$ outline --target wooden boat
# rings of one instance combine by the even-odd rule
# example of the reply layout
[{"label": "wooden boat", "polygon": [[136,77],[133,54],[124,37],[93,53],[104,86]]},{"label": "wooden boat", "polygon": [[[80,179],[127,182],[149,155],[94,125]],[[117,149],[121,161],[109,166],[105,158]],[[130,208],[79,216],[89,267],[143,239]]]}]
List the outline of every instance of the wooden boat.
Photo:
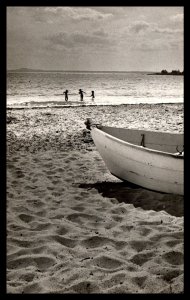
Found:
[{"label": "wooden boat", "polygon": [[111,174],[122,180],[127,181],[148,189],[161,192],[184,195],[184,169],[183,134],[175,133],[161,132],[120,128],[111,127],[99,125],[93,125],[89,118],[85,123],[88,129],[91,129],[91,135],[96,146]]}]

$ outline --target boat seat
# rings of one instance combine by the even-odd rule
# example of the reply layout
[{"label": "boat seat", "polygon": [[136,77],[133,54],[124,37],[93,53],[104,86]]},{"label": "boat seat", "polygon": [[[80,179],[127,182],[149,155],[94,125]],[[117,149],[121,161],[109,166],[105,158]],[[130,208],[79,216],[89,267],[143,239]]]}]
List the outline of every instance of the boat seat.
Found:
[{"label": "boat seat", "polygon": [[143,147],[145,147],[145,134],[141,134],[142,137],[140,145]]}]

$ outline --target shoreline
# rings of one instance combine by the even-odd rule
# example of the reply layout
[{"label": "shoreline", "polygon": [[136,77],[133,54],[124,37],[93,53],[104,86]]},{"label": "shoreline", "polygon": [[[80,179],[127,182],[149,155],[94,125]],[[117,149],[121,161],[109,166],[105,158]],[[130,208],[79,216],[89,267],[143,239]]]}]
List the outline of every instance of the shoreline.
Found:
[{"label": "shoreline", "polygon": [[35,152],[42,150],[55,149],[53,150],[86,149],[94,147],[90,134],[84,123],[88,117],[96,123],[112,126],[157,131],[178,132],[183,134],[183,104],[163,104],[159,105],[143,104],[138,105],[106,106],[99,106],[93,107],[89,106],[81,107],[70,107],[65,109],[55,108],[15,110],[7,110],[7,149],[12,151],[23,150]]},{"label": "shoreline", "polygon": [[184,103],[183,102],[179,102],[173,103],[174,102],[168,103],[146,103],[122,104],[92,104],[86,103],[86,105],[84,100],[84,103],[80,103],[79,101],[79,105],[69,105],[65,103],[64,105],[52,106],[42,106],[26,107],[28,106],[22,107],[13,107],[7,106],[6,110],[8,111],[11,110],[19,110],[42,109],[47,109],[45,108],[54,109],[68,108],[85,107],[108,107],[133,106],[152,106],[171,105],[184,105]]}]

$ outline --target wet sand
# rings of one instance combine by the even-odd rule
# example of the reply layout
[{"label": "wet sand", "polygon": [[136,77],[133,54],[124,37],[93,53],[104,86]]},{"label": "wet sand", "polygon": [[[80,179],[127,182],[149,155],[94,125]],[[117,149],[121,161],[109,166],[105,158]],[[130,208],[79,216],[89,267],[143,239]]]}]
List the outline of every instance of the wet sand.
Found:
[{"label": "wet sand", "polygon": [[183,196],[166,194],[151,191],[122,182],[110,174],[95,147],[89,133],[85,128],[84,122],[88,116],[98,123],[122,127],[152,129],[160,131],[183,132],[183,104],[149,105],[135,105],[84,107],[30,109],[19,110],[15,109],[7,110],[7,293],[142,293],[183,293]]}]

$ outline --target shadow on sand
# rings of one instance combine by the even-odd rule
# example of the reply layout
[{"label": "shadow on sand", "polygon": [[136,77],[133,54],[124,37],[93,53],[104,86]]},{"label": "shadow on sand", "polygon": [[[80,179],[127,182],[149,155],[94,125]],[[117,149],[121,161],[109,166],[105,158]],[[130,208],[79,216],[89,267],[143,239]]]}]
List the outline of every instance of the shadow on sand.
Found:
[{"label": "shadow on sand", "polygon": [[140,207],[145,210],[164,211],[173,216],[180,217],[184,216],[184,197],[180,195],[169,194],[157,192],[145,189],[135,185],[128,182],[95,182],[97,183],[81,184],[79,186],[80,188],[89,189],[95,188],[104,197],[113,198],[117,199],[119,203],[123,202],[128,204],[132,204],[136,207]]}]

